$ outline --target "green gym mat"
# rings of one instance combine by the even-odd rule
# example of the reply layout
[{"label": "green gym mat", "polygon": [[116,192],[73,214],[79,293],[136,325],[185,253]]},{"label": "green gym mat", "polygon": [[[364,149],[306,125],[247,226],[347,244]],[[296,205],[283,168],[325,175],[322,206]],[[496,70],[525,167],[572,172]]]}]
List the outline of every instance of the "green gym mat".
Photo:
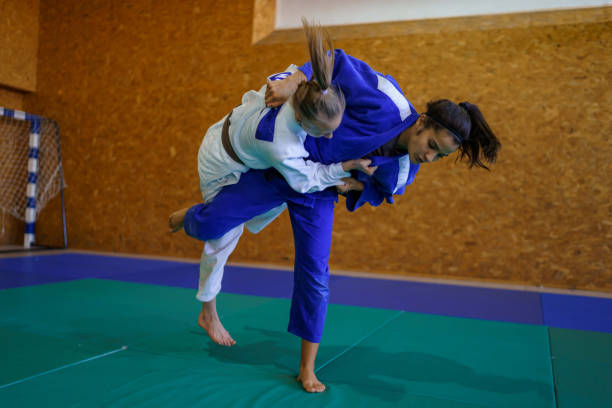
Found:
[{"label": "green gym mat", "polygon": [[554,328],[550,328],[551,348],[557,393],[558,408],[600,408],[612,405],[612,334],[596,332]]},{"label": "green gym mat", "polygon": [[[298,371],[300,339],[286,332],[290,300],[221,293],[217,302],[225,326],[237,342],[237,346],[226,348],[213,344],[195,322],[200,305],[190,289],[102,280],[84,280],[0,290],[0,344],[4,355],[0,386],[0,406],[21,407],[37,406],[56,407],[82,406],[169,407],[201,406],[232,407],[312,406],[341,407],[555,407],[552,364],[550,360],[548,327],[410,313],[392,310],[336,305],[330,305],[324,335],[317,358],[318,376],[329,388],[322,394],[306,394],[294,379]],[[556,388],[563,387],[563,366],[554,368],[561,373]],[[555,364],[566,355],[559,351]],[[559,350],[566,344],[559,340]],[[587,361],[575,355],[576,361]]]}]

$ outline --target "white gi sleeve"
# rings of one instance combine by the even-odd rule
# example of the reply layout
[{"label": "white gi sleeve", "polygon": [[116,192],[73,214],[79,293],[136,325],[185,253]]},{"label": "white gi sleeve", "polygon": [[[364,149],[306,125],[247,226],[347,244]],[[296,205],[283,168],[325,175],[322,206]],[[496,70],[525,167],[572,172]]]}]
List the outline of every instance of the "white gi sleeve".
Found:
[{"label": "white gi sleeve", "polygon": [[291,187],[296,191],[300,193],[307,193],[321,191],[329,187],[343,184],[340,178],[350,177],[350,173],[343,170],[341,163],[336,163],[328,165],[303,159],[305,158],[286,158],[274,164],[274,166],[282,175]]}]

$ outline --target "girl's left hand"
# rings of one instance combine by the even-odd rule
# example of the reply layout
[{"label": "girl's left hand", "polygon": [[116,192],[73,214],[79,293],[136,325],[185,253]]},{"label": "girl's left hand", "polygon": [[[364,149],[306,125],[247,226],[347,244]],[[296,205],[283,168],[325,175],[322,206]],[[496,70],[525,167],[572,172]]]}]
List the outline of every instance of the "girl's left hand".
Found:
[{"label": "girl's left hand", "polygon": [[349,178],[344,178],[340,179],[346,184],[336,186],[337,190],[340,194],[345,194],[349,192],[350,191],[363,191],[364,187],[363,183],[353,178],[347,177]]}]

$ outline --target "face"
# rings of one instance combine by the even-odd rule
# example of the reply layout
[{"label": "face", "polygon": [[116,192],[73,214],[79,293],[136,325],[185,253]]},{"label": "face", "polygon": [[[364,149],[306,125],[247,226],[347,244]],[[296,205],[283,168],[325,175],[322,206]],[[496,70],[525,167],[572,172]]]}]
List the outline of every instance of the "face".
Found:
[{"label": "face", "polygon": [[449,155],[457,150],[459,146],[450,132],[443,129],[435,131],[433,128],[425,128],[423,116],[416,122],[416,131],[407,142],[407,147],[411,163],[415,164],[420,163],[426,163],[433,162]]},{"label": "face", "polygon": [[340,125],[342,119],[342,115],[332,119],[329,123],[325,124],[321,123],[314,123],[300,118],[297,112],[296,113],[295,118],[300,127],[311,136],[316,138],[323,137],[331,139],[333,135],[333,131]]}]

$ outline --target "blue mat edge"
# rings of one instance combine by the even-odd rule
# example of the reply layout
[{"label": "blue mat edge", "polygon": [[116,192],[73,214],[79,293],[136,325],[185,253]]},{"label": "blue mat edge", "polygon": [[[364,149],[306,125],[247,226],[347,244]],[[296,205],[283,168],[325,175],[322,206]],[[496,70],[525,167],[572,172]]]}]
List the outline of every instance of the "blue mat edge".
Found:
[{"label": "blue mat edge", "polygon": [[[526,291],[400,280],[334,275],[330,275],[331,296],[330,303],[408,311],[413,312],[541,325],[579,330],[600,331],[612,333],[612,318],[603,320],[586,313],[569,315],[563,312],[578,304],[588,304],[591,310],[601,305],[612,317],[612,299],[564,294],[541,293]],[[195,289],[197,283],[198,263],[186,261],[67,252],[50,254],[37,254],[0,258],[0,290],[18,287],[79,279],[96,278],[171,286]],[[293,275],[290,271],[253,267],[228,265],[223,285],[223,292],[285,298],[290,297]],[[128,264],[130,270],[105,269],[104,264],[99,272],[66,271],[66,265],[86,263],[90,266],[92,261],[105,263]],[[41,262],[41,267],[49,262],[62,270],[32,271],[33,263]],[[413,297],[398,302],[388,295],[394,292],[398,294],[412,293]],[[8,275],[19,276],[23,282],[12,282]],[[244,279],[254,273],[258,273],[258,280]],[[366,292],[373,296],[362,296]],[[30,272],[27,276],[20,274]]]}]

